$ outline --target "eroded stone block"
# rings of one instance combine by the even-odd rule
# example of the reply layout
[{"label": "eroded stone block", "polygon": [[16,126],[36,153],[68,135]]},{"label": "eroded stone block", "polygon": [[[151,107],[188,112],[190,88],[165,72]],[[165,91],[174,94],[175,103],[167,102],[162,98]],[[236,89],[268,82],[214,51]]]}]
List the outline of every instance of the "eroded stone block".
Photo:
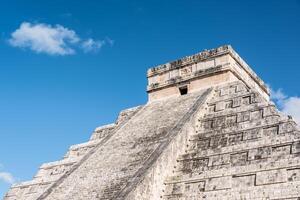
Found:
[{"label": "eroded stone block", "polygon": [[277,135],[278,133],[278,126],[276,126],[278,125],[266,128],[263,129],[263,135],[268,137]]},{"label": "eroded stone block", "polygon": [[287,180],[290,181],[300,181],[300,168],[296,168],[294,169],[288,169],[287,172]]},{"label": "eroded stone block", "polygon": [[209,166],[212,166],[225,165],[230,163],[230,155],[228,154],[224,154],[222,155],[217,155],[209,157]]},{"label": "eroded stone block", "polygon": [[242,113],[238,113],[237,116],[237,121],[238,123],[241,122],[249,121],[250,119],[250,112],[240,112]]},{"label": "eroded stone block", "polygon": [[241,142],[243,138],[243,134],[241,133],[237,133],[239,134],[230,134],[228,137],[228,145],[234,145],[240,142],[240,140]]},{"label": "eroded stone block", "polygon": [[242,103],[243,105],[247,105],[251,104],[251,97],[249,96],[244,97],[242,99]]},{"label": "eroded stone block", "polygon": [[237,97],[233,99],[232,107],[235,108],[240,106],[242,101],[242,98],[241,97]]},{"label": "eroded stone block", "polygon": [[291,145],[284,145],[280,146],[272,147],[272,156],[274,156],[279,157],[291,154]]},{"label": "eroded stone block", "polygon": [[252,186],[256,185],[255,184],[255,176],[257,175],[253,174],[250,174],[248,175],[233,176],[232,179],[232,188],[244,188]]},{"label": "eroded stone block", "polygon": [[210,146],[213,148],[219,147],[223,147],[227,145],[228,138],[224,135],[220,135],[218,136],[219,135],[212,137],[211,140]]},{"label": "eroded stone block", "polygon": [[257,172],[256,177],[256,185],[274,184],[277,183],[286,182],[287,180],[287,174],[285,169],[281,169],[277,170],[265,171]]},{"label": "eroded stone block", "polygon": [[199,197],[199,196],[203,191],[204,193],[205,187],[205,181],[200,181],[198,182],[186,183],[185,188],[185,195],[186,199],[193,199]]},{"label": "eroded stone block", "polygon": [[262,110],[258,110],[256,111],[252,111],[250,114],[250,119],[253,120],[258,120],[262,118]]},{"label": "eroded stone block", "polygon": [[252,149],[248,151],[248,160],[254,160],[267,158],[271,156],[272,152],[272,147],[261,147],[263,148]]},{"label": "eroded stone block", "polygon": [[231,154],[230,157],[230,162],[232,166],[241,166],[246,164],[247,159],[248,155],[247,152],[241,152],[243,153],[239,153]]},{"label": "eroded stone block", "polygon": [[230,177],[216,177],[218,178],[213,178],[206,180],[205,189],[205,191],[210,191],[226,189],[231,188],[231,182],[232,178]]},{"label": "eroded stone block", "polygon": [[262,137],[262,129],[257,128],[255,129],[251,129],[244,132],[243,133],[243,140],[250,140],[257,139]]},{"label": "eroded stone block", "polygon": [[300,151],[300,142],[299,141],[292,144],[292,153],[299,153]]},{"label": "eroded stone block", "polygon": [[183,193],[183,184],[179,183],[173,183],[171,184],[167,184],[166,186],[165,193],[166,195],[181,194]]},{"label": "eroded stone block", "polygon": [[225,109],[225,105],[226,105],[224,101],[220,101],[222,102],[217,102],[215,108],[215,112],[221,111]]}]

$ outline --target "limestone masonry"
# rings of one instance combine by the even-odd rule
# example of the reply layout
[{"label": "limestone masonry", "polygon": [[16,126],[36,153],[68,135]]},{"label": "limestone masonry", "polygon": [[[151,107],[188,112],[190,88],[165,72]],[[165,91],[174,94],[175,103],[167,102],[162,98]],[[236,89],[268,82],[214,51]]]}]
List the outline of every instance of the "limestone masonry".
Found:
[{"label": "limestone masonry", "polygon": [[43,164],[38,171],[33,180],[13,185],[6,195],[5,200],[142,200],[300,200],[300,133],[293,119],[280,113],[269,99],[269,92],[265,84],[230,46],[223,46],[215,49],[209,50],[149,69],[147,73],[148,81],[147,91],[150,98],[145,105],[125,110],[120,113],[115,123],[96,128],[89,141],[81,144],[73,145],[61,160]]}]

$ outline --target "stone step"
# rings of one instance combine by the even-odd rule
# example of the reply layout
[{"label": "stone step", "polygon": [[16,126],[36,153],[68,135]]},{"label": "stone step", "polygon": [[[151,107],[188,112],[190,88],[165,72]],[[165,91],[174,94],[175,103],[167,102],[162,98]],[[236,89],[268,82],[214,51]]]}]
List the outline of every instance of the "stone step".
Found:
[{"label": "stone step", "polygon": [[258,94],[254,92],[246,92],[248,93],[243,93],[235,96],[229,97],[225,98],[227,99],[222,99],[216,98],[209,102],[208,103],[208,111],[207,115],[216,114],[220,113],[221,112],[231,111],[244,109],[245,107],[252,106],[256,104],[268,104],[273,105],[273,103],[272,102],[268,102],[258,98],[257,97]]},{"label": "stone step", "polygon": [[42,182],[34,180],[30,180],[32,181],[28,181],[17,184],[14,184],[8,192],[5,197],[5,199],[14,200],[19,200],[23,199],[34,200],[42,193],[51,186],[53,182]]},{"label": "stone step", "polygon": [[89,152],[94,148],[95,148],[97,144],[102,140],[100,139],[96,139],[98,140],[92,140],[84,143],[73,145],[70,147],[68,151],[64,157],[66,159],[76,159],[77,157],[81,157],[85,155]]},{"label": "stone step", "polygon": [[177,170],[190,170],[194,167],[198,166],[198,168],[207,168],[215,166],[228,165],[244,165],[255,160],[265,159],[272,157],[277,159],[283,156],[291,154],[298,154],[300,151],[300,135],[298,131],[296,137],[290,137],[286,138],[285,136],[264,138],[264,140],[251,142],[245,144],[219,149],[213,150],[201,151],[193,153],[184,154],[178,157],[178,161],[179,165]]},{"label": "stone step", "polygon": [[[259,103],[255,103],[234,108],[228,108],[221,111],[215,112],[217,111],[212,112],[209,112],[203,115],[203,116],[199,121],[204,119],[205,121],[209,120],[213,120],[215,118],[225,117],[229,115],[237,115],[237,113],[240,117],[243,113],[245,116],[247,112],[261,111],[262,117],[264,116],[264,117],[272,115],[280,115],[280,114],[276,109],[276,108],[273,104],[266,102],[261,102]],[[208,107],[210,108],[208,109],[214,109],[212,108]]]},{"label": "stone step", "polygon": [[293,122],[287,121],[280,121],[282,122],[270,124],[258,126],[254,128],[250,129],[245,129],[240,131],[227,133],[215,133],[214,135],[210,134],[211,135],[196,134],[191,136],[186,150],[187,153],[191,153],[199,151],[211,150],[218,149],[219,152],[223,148],[232,146],[239,145],[249,142],[264,140],[265,136],[268,140],[270,137],[274,137],[286,135],[288,133],[292,133],[292,137],[297,137],[299,131]]},{"label": "stone step", "polygon": [[115,123],[111,123],[113,124],[110,124],[102,126],[96,128],[90,138],[90,141],[102,139],[108,135],[112,132],[113,132],[117,125]]},{"label": "stone step", "polygon": [[291,170],[300,168],[300,159],[299,154],[297,155],[293,154],[281,159],[275,160],[269,159],[264,159],[264,162],[252,162],[247,165],[237,166],[224,166],[223,168],[213,169],[207,171],[197,172],[196,171],[192,174],[181,174],[174,172],[174,175],[169,177],[165,180],[165,184],[177,183],[192,182],[211,178],[215,177],[230,176],[239,176],[246,175],[250,173],[256,173],[260,171],[267,171],[281,169],[286,169]]},{"label": "stone step", "polygon": [[240,131],[254,128],[257,126],[262,126],[277,123],[288,120],[286,117],[282,117],[277,115],[262,117],[260,119],[254,120],[249,120],[237,123],[237,116],[235,115],[231,115],[233,116],[228,116],[224,119],[219,119],[203,121],[200,122],[200,125],[196,125],[196,134],[203,135],[214,135],[220,133],[225,133],[240,132]]},{"label": "stone step", "polygon": [[61,177],[64,174],[70,170],[73,165],[79,161],[79,157],[71,159],[63,159],[63,160],[46,163],[42,165],[37,173],[34,177],[34,180],[42,181],[55,181]]},{"label": "stone step", "polygon": [[[226,184],[226,180],[217,180],[218,182],[211,182],[215,180],[212,180],[208,187],[201,182],[197,182],[184,185],[180,187],[178,185],[167,188],[167,192],[175,192],[175,194],[170,194],[166,193],[163,197],[163,199],[168,200],[183,200],[187,199],[208,200],[239,200],[243,199],[260,200],[299,200],[300,196],[300,181],[286,182],[282,182],[264,185],[254,185],[248,186],[247,184],[254,182],[253,177],[249,176],[243,179],[243,181],[235,180],[232,187],[229,188],[228,184]],[[246,186],[242,188],[242,183],[245,182]]]}]

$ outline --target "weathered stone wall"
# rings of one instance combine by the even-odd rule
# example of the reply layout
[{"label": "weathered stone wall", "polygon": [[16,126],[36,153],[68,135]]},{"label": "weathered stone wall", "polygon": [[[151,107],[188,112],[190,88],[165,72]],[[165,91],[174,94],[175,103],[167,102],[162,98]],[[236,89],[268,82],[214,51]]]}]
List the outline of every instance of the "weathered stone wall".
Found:
[{"label": "weathered stone wall", "polygon": [[295,122],[279,113],[276,109],[273,103],[267,101],[258,93],[255,90],[247,88],[242,82],[237,82],[218,87],[214,97],[209,101],[207,113],[196,122],[196,132],[190,137],[186,152],[178,157],[178,163],[173,175],[167,178],[165,182],[167,186],[164,192],[164,199],[173,200],[207,199],[211,200],[218,199],[226,200],[241,199],[250,200],[257,199],[261,200],[266,199],[274,200],[285,199],[296,199],[300,198],[300,176],[299,172],[300,166],[299,151],[300,133],[296,126]]}]

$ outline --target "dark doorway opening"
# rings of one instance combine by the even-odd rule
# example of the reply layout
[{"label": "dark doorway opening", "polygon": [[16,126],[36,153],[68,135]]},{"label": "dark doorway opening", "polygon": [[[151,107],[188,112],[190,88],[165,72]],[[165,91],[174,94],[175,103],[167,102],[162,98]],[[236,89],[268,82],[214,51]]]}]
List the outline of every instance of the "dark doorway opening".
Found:
[{"label": "dark doorway opening", "polygon": [[188,89],[187,86],[183,86],[185,87],[180,87],[179,90],[181,95],[186,95],[188,93]]}]

